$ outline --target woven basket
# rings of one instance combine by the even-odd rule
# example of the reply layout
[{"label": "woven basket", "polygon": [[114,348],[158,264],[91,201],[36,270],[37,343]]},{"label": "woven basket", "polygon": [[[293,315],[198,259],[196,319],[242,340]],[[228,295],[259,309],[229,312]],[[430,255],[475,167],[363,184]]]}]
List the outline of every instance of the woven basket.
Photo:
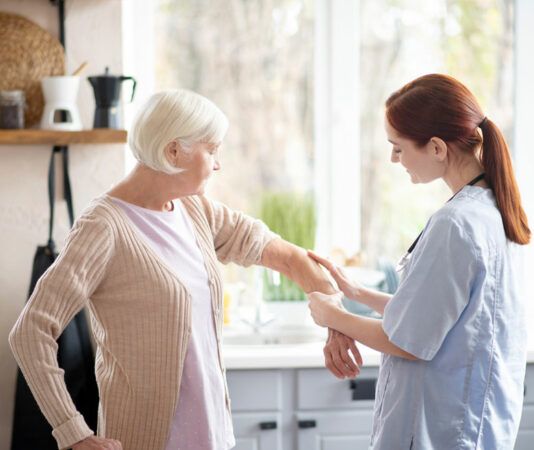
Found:
[{"label": "woven basket", "polygon": [[54,75],[63,75],[65,70],[64,50],[60,42],[45,30],[29,20],[18,15],[0,12],[0,90],[24,90],[26,99],[25,126],[29,127],[38,122],[42,115],[44,103],[40,82],[43,77]]}]

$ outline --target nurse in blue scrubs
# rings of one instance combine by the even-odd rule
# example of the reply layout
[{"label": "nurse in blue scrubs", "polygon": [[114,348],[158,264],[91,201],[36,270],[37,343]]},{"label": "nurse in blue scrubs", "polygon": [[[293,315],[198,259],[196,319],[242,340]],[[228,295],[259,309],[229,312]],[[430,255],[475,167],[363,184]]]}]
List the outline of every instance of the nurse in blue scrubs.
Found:
[{"label": "nurse in blue scrubs", "polygon": [[[383,353],[376,393],[374,420],[370,449],[379,450],[414,449],[450,450],[455,449],[511,450],[514,446],[522,409],[527,343],[524,308],[525,298],[519,294],[517,272],[521,265],[521,247],[530,241],[530,232],[515,178],[507,145],[498,127],[484,114],[472,93],[458,81],[445,75],[433,74],[420,77],[393,93],[386,102],[385,129],[392,145],[391,162],[403,164],[413,183],[427,183],[441,178],[451,190],[451,198],[431,218],[399,264],[400,284],[393,296],[363,288],[328,260],[310,252],[311,256],[330,271],[341,292],[333,296],[316,293],[309,294],[311,313],[317,324],[335,329]],[[380,320],[353,315],[343,309],[341,302],[343,295],[370,306],[384,317]]]}]

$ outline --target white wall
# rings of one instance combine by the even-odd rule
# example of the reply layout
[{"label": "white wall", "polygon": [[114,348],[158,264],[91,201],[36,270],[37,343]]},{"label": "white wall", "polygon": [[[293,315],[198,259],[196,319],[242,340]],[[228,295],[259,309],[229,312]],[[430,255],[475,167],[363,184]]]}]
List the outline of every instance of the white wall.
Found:
[{"label": "white wall", "polygon": [[[51,146],[0,146],[0,419],[0,449],[8,449],[10,444],[16,373],[16,365],[8,346],[7,336],[26,300],[33,256],[36,246],[46,243],[48,212],[47,189],[47,171]],[[102,73],[107,64],[112,72],[119,74],[122,70],[122,36],[121,32],[122,0],[66,0],[66,17],[67,72],[71,72],[84,61],[90,62],[84,76]],[[107,189],[124,174],[124,145],[75,145],[70,147],[70,168],[76,216],[82,211],[89,200]],[[0,11],[16,13],[27,17],[57,37],[58,33],[57,9],[47,0],[0,0]],[[94,106],[92,90],[88,82],[81,79],[78,103],[84,128],[91,128]],[[68,230],[65,208],[58,191],[59,201],[55,231],[56,243],[62,244]]]}]

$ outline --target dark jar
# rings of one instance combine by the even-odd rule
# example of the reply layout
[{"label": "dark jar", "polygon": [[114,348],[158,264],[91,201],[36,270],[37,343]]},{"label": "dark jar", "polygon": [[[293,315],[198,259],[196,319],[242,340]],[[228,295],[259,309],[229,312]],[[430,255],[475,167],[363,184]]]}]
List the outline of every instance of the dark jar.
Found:
[{"label": "dark jar", "polygon": [[24,91],[18,90],[11,91],[0,91],[0,128],[5,129],[20,129],[24,128],[24,120],[25,98]]}]

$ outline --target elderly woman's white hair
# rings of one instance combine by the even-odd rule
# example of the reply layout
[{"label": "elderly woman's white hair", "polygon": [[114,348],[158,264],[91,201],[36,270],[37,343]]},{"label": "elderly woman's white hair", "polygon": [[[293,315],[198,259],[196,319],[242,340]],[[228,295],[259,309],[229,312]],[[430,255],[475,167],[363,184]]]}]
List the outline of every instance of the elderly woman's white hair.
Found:
[{"label": "elderly woman's white hair", "polygon": [[199,142],[207,142],[217,144],[221,142],[228,128],[228,120],[222,111],[212,102],[199,94],[184,89],[164,90],[153,94],[139,110],[133,122],[129,135],[128,143],[136,159],[141,163],[155,170],[171,174],[182,172],[184,169],[177,168],[170,164],[165,155],[164,148],[171,142],[177,140],[185,151],[189,151],[192,144]]}]

